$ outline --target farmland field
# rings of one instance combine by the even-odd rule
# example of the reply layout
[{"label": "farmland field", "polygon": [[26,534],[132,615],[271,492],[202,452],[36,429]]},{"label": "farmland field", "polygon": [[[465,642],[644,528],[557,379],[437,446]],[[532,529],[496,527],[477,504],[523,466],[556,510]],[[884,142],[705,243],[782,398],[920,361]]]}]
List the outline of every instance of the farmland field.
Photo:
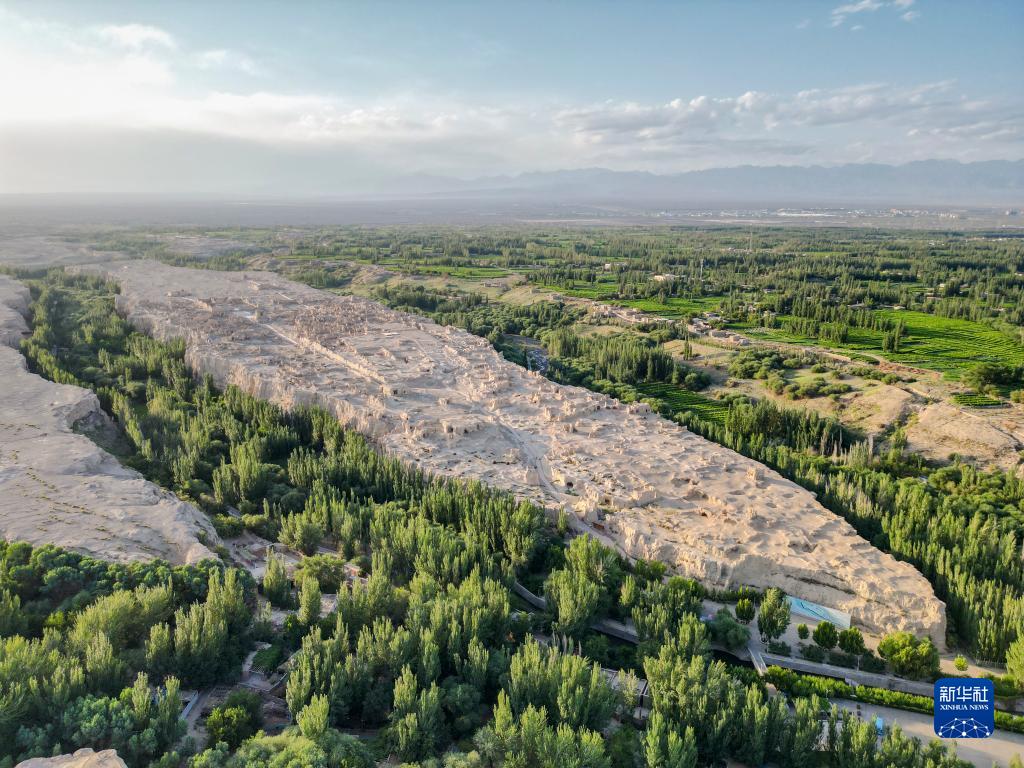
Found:
[{"label": "farmland field", "polygon": [[658,383],[650,383],[637,386],[637,390],[645,395],[656,397],[665,401],[675,412],[686,411],[694,411],[700,418],[723,424],[729,409],[728,405],[702,395],[679,388],[670,384]]},{"label": "farmland field", "polygon": [[679,297],[671,297],[661,301],[654,299],[639,299],[615,301],[616,304],[663,317],[677,319],[688,315],[697,314],[717,309],[722,299],[715,297],[687,298]]},{"label": "farmland field", "polygon": [[562,295],[578,298],[583,298],[596,300],[613,299],[618,289],[618,282],[612,278],[602,280],[595,284],[582,284],[578,287],[562,287],[555,285],[544,285],[540,287]]},{"label": "farmland field", "polygon": [[1024,348],[1011,337],[985,324],[967,320],[948,318],[912,311],[878,310],[880,316],[905,322],[908,336],[903,339],[900,352],[883,352],[884,333],[870,329],[850,327],[847,342],[841,343],[793,334],[783,329],[750,328],[738,323],[731,326],[753,337],[774,341],[813,345],[834,349],[870,352],[895,362],[943,372],[956,379],[965,370],[981,362],[999,363],[1013,366],[1024,365]]},{"label": "farmland field", "polygon": [[993,407],[1003,405],[1003,402],[998,399],[985,394],[967,393],[959,393],[952,396],[953,401],[960,405],[971,407]]}]

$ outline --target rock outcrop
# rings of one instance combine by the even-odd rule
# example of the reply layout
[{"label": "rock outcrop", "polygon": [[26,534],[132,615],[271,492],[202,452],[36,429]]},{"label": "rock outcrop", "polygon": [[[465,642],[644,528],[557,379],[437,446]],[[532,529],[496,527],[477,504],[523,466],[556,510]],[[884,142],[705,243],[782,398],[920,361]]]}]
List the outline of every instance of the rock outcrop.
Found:
[{"label": "rock outcrop", "polygon": [[386,450],[431,472],[480,480],[542,504],[575,512],[581,525],[635,557],[656,558],[712,587],[777,586],[796,596],[844,611],[873,631],[904,629],[929,634],[941,645],[944,635],[944,607],[919,572],[870,546],[844,521],[822,507],[809,492],[762,466],[650,413],[646,405],[630,405],[575,387],[560,386],[504,360],[485,340],[360,298],[336,296],[265,273],[227,273],[176,268],[152,262],[131,262],[94,267],[121,284],[118,307],[137,327],[161,339],[184,338],[189,362],[195,369],[286,407],[315,403],[333,412],[344,424],[372,436]]},{"label": "rock outcrop", "polygon": [[212,546],[220,541],[203,512],[170,494],[123,465],[84,435],[75,433],[74,426],[84,420],[106,418],[95,395],[84,388],[53,383],[28,371],[25,359],[15,348],[27,330],[23,314],[27,310],[28,293],[23,285],[0,275],[0,395],[0,535],[9,540],[24,540],[36,545],[50,543],[109,560],[125,562],[161,558],[177,564],[216,557],[204,542]]}]

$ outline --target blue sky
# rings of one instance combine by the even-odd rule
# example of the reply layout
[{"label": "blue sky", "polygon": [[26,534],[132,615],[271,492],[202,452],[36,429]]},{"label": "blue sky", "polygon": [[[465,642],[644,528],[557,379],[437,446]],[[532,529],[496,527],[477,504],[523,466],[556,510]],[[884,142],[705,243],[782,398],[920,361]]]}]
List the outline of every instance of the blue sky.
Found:
[{"label": "blue sky", "polygon": [[449,3],[179,2],[0,2],[0,70],[17,76],[0,78],[1,191],[129,191],[158,183],[168,191],[261,192],[283,186],[309,194],[373,189],[414,173],[465,177],[594,166],[664,173],[739,164],[826,164],[944,158],[975,160],[1024,158],[1024,3],[894,0],[631,3],[509,2]]}]

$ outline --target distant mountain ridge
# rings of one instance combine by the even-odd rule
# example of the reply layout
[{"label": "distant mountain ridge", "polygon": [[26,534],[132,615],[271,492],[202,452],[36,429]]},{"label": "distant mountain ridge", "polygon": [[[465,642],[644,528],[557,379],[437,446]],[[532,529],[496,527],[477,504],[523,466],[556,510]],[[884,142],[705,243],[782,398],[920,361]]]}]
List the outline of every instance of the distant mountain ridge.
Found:
[{"label": "distant mountain ridge", "polygon": [[436,196],[487,196],[545,201],[661,204],[679,206],[699,206],[712,204],[819,205],[935,205],[954,206],[993,205],[1024,206],[1024,160],[963,163],[952,160],[926,160],[897,165],[871,164],[851,164],[836,166],[742,166],[669,174],[634,171],[616,171],[600,168],[527,173],[465,180],[423,175],[403,180],[403,192]]}]

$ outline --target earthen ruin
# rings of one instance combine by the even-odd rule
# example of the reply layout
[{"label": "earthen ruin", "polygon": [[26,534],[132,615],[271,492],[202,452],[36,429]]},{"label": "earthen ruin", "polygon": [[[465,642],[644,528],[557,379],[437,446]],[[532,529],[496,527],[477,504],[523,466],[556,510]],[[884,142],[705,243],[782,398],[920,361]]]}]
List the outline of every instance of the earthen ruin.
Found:
[{"label": "earthen ruin", "polygon": [[581,526],[632,556],[662,560],[679,572],[716,588],[777,586],[798,597],[846,611],[871,631],[903,629],[929,634],[941,645],[944,635],[944,606],[918,571],[877,550],[805,490],[768,469],[653,414],[642,404],[627,405],[580,388],[558,385],[504,360],[484,339],[359,298],[315,290],[269,273],[192,270],[141,261],[93,267],[121,284],[117,307],[139,328],[161,339],[184,338],[190,365],[224,385],[231,384],[287,408],[314,403],[331,411],[346,425],[372,437],[382,448],[433,473],[476,479],[533,500],[550,510],[563,508],[574,513]]}]

